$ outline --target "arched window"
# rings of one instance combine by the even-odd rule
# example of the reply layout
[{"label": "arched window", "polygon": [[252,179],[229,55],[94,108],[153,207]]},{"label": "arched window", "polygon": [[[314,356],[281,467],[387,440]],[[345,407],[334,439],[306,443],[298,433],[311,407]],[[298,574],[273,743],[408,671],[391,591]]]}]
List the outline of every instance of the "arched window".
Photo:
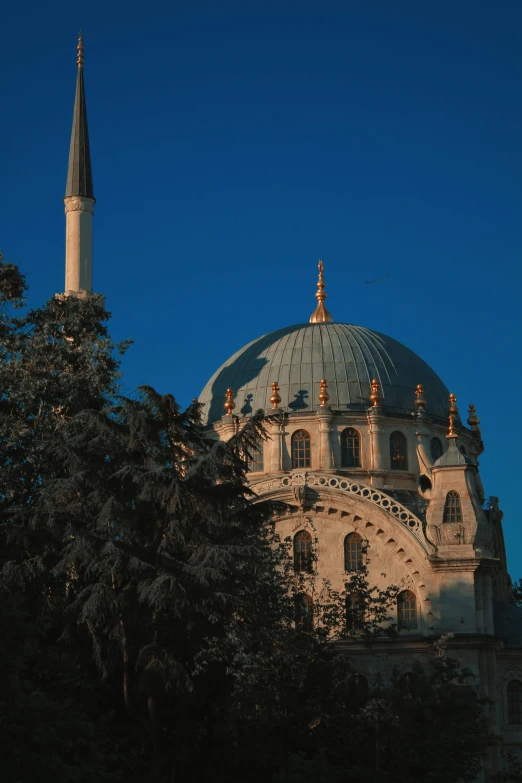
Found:
[{"label": "arched window", "polygon": [[354,532],[349,534],[345,537],[344,544],[345,568],[346,571],[357,571],[362,564],[362,547],[363,541],[361,536]]},{"label": "arched window", "polygon": [[291,439],[292,449],[292,468],[305,468],[311,466],[311,441],[310,434],[304,430],[299,430],[294,432]]},{"label": "arched window", "polygon": [[364,610],[364,603],[360,596],[350,593],[348,593],[346,597],[346,628],[348,632],[352,632],[362,630],[364,627],[364,619],[365,615]]},{"label": "arched window", "polygon": [[417,608],[416,597],[414,593],[408,590],[401,592],[398,597],[398,625],[399,629],[417,629]]},{"label": "arched window", "polygon": [[360,436],[358,431],[352,428],[346,428],[341,434],[341,467],[361,467],[360,452]]},{"label": "arched window", "polygon": [[247,468],[248,472],[263,472],[264,468],[263,459],[263,443],[261,442],[255,446],[248,449]]},{"label": "arched window", "polygon": [[296,628],[306,632],[309,632],[313,630],[313,599],[307,594],[300,593],[295,596],[295,620]]},{"label": "arched window", "polygon": [[444,508],[443,521],[444,523],[457,522],[462,522],[462,516],[460,498],[458,492],[452,490],[447,494]]},{"label": "arched window", "polygon": [[294,555],[294,567],[296,572],[309,572],[312,568],[312,540],[311,535],[307,532],[301,529],[294,537],[293,545]]},{"label": "arched window", "polygon": [[408,470],[407,449],[407,444],[405,436],[401,432],[397,431],[391,434],[390,439],[390,462],[392,470]]},{"label": "arched window", "polygon": [[430,443],[430,449],[432,460],[435,461],[441,457],[443,453],[443,446],[441,440],[437,437],[432,437]]},{"label": "arched window", "polygon": [[348,686],[348,695],[352,701],[363,702],[367,700],[369,693],[369,689],[368,682],[365,677],[355,672],[349,679],[347,684]]},{"label": "arched window", "polygon": [[508,711],[508,723],[512,725],[522,725],[522,683],[517,680],[511,680],[507,687]]}]

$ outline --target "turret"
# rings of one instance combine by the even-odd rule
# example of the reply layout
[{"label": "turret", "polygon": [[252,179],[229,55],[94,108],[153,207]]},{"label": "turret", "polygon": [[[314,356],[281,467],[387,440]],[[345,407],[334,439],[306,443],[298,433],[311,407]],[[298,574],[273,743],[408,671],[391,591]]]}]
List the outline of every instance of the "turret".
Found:
[{"label": "turret", "polygon": [[93,189],[83,72],[83,38],[80,32],[77,49],[77,80],[66,189],[64,201],[66,221],[66,250],[65,295],[86,296],[92,292],[92,219],[95,201]]}]

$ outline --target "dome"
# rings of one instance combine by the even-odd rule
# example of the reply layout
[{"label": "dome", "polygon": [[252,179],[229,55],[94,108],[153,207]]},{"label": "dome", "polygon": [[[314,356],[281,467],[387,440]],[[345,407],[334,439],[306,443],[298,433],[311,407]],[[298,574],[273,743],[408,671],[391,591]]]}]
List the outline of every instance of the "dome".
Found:
[{"label": "dome", "polygon": [[420,383],[424,386],[427,414],[446,418],[448,409],[448,390],[433,370],[417,355],[394,339],[366,328],[342,323],[323,322],[301,324],[283,328],[258,338],[239,350],[219,368],[206,385],[198,399],[203,405],[204,423],[213,423],[223,417],[226,388],[231,387],[235,394],[235,414],[248,415],[259,409],[270,410],[271,383],[276,381],[279,385],[281,399],[280,408],[290,412],[313,411],[319,407],[319,381],[324,377],[328,382],[329,406],[334,410],[364,410],[370,406],[370,381],[375,377],[381,385],[382,404],[389,412],[408,413],[415,411],[415,386]]}]

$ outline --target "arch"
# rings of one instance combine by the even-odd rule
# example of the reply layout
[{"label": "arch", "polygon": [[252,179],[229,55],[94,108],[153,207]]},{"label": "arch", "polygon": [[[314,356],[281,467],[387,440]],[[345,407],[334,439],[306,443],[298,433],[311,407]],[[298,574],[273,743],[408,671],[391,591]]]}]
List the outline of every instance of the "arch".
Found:
[{"label": "arch", "polygon": [[345,571],[357,571],[362,564],[363,550],[363,539],[358,533],[352,532],[347,535],[344,540],[344,553]]},{"label": "arch", "polygon": [[306,530],[300,530],[295,535],[293,541],[294,568],[296,572],[310,572],[312,569],[312,537]]},{"label": "arch", "polygon": [[443,455],[443,445],[441,440],[437,437],[432,437],[430,441],[430,452],[432,459],[434,462],[438,459]]},{"label": "arch", "polygon": [[295,597],[295,624],[298,629],[305,632],[311,632],[313,629],[313,600],[310,595],[303,593],[298,593]]},{"label": "arch", "polygon": [[511,725],[522,725],[522,683],[518,680],[511,680],[507,686],[507,700],[508,722]]},{"label": "arch", "polygon": [[260,442],[247,450],[247,472],[264,472],[264,464],[263,443]]},{"label": "arch", "polygon": [[363,600],[360,596],[350,592],[348,592],[345,600],[346,616],[346,630],[349,632],[355,632],[363,630],[365,617],[364,604]]},{"label": "arch", "polygon": [[340,437],[341,449],[341,467],[352,468],[357,468],[361,467],[361,444],[360,433],[355,429],[350,427],[343,430]]},{"label": "arch", "polygon": [[348,679],[347,686],[350,699],[359,702],[364,702],[367,700],[369,693],[369,687],[367,679],[363,676],[356,672]]},{"label": "arch", "polygon": [[407,443],[406,438],[403,433],[399,431],[395,431],[390,436],[390,466],[392,470],[408,470]]},{"label": "arch", "polygon": [[292,468],[306,468],[311,466],[311,435],[305,430],[301,429],[294,432],[291,437]]},{"label": "arch", "polygon": [[452,490],[447,493],[445,503],[443,517],[443,523],[458,523],[462,522],[462,512],[459,492]]},{"label": "arch", "polygon": [[416,596],[411,590],[405,590],[398,594],[398,626],[399,630],[403,629],[410,630],[417,629],[417,601]]}]

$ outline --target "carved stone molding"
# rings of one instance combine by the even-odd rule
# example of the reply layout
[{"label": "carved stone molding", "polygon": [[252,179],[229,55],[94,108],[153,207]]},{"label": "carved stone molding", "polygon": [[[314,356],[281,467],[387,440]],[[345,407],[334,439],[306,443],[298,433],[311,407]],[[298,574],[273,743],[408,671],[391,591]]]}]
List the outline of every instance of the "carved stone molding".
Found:
[{"label": "carved stone molding", "polygon": [[69,212],[78,211],[83,211],[88,212],[92,214],[94,213],[94,200],[92,199],[76,196],[64,199],[65,209],[65,215]]},{"label": "carved stone molding", "polygon": [[347,494],[356,496],[379,507],[396,519],[412,533],[427,551],[427,542],[423,532],[422,521],[400,503],[396,501],[384,492],[348,478],[315,472],[308,473],[304,471],[265,479],[250,485],[252,490],[258,495],[301,487],[311,487],[320,489],[339,491]]}]

